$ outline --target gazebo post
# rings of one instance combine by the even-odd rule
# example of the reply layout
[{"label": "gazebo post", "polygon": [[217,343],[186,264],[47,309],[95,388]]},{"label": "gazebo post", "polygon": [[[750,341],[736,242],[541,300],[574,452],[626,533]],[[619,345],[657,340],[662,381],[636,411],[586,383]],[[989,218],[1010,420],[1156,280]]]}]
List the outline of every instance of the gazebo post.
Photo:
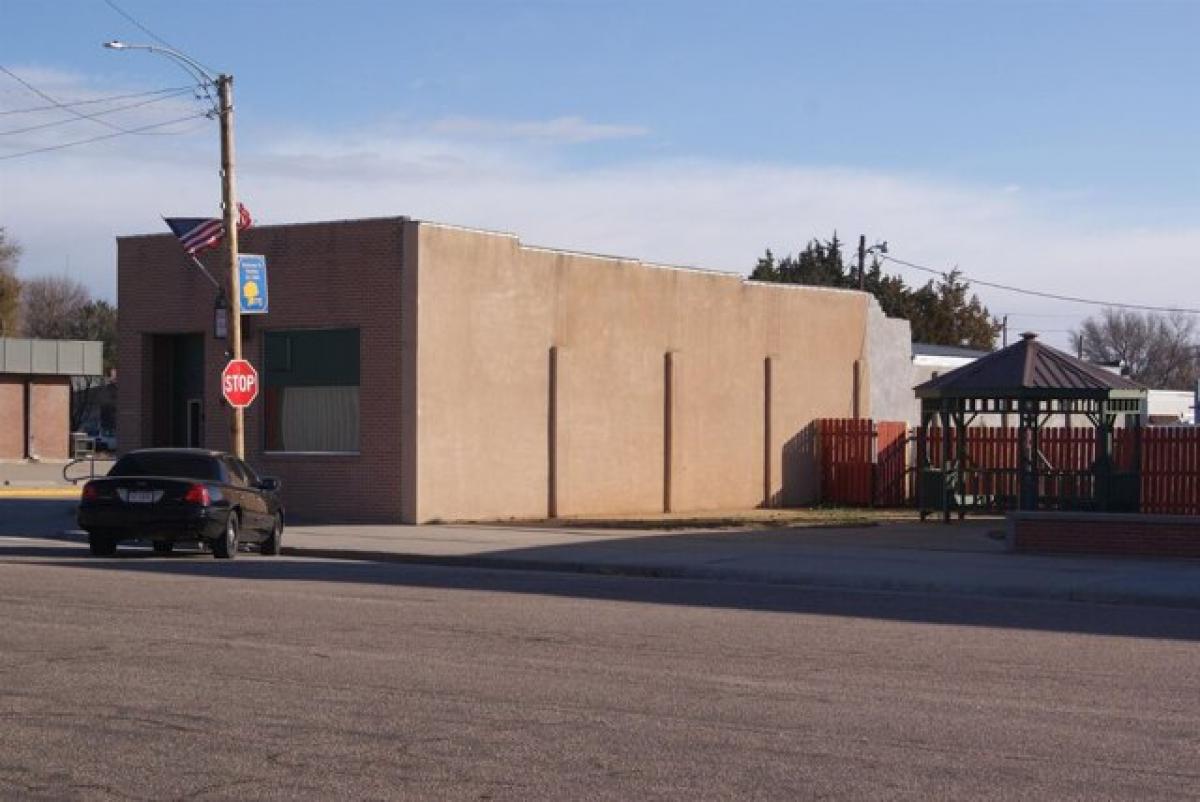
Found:
[{"label": "gazebo post", "polygon": [[916,495],[920,518],[923,522],[927,516],[928,508],[926,497],[926,477],[929,472],[930,465],[928,449],[928,430],[934,418],[934,411],[929,401],[922,399],[920,423],[917,432]]},{"label": "gazebo post", "polygon": [[967,429],[966,417],[960,406],[955,415],[956,447],[956,490],[951,492],[958,492],[958,517],[961,522],[965,517],[965,467],[967,463]]},{"label": "gazebo post", "polygon": [[942,488],[941,497],[941,510],[943,523],[948,523],[950,519],[950,491],[951,423],[951,413],[946,407],[946,401],[942,400],[940,418],[942,428],[941,447]]},{"label": "gazebo post", "polygon": [[1095,497],[1100,511],[1108,511],[1110,504],[1111,484],[1112,428],[1115,417],[1110,414],[1106,404],[1102,402],[1100,413],[1096,416],[1095,437],[1095,449],[1096,457],[1093,468],[1095,485]]},{"label": "gazebo post", "polygon": [[[1037,477],[1035,467],[1036,436],[1038,419],[1035,402],[1030,399],[1022,398],[1017,401],[1019,406],[1018,425],[1018,439],[1019,493],[1018,508],[1024,511],[1037,509]],[[1031,413],[1030,406],[1034,407]]]}]

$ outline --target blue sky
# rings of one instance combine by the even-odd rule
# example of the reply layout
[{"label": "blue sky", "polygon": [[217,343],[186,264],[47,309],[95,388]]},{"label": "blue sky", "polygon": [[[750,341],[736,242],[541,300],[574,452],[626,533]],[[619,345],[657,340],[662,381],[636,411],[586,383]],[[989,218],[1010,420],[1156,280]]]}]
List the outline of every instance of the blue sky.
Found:
[{"label": "blue sky", "polygon": [[[941,267],[957,264],[983,278],[1108,298],[1170,304],[1200,287],[1187,273],[1200,237],[1196,197],[1200,116],[1194,101],[1200,3],[1108,2],[596,2],[211,2],[203,4],[115,0],[128,14],[200,61],[235,74],[243,195],[266,222],[399,213],[509,231],[542,244],[744,271],[767,245],[785,252],[832,230],[887,239],[904,258]],[[0,162],[0,224],[27,245],[23,273],[77,272],[101,295],[114,293],[112,237],[156,229],[156,214],[205,214],[215,207],[215,125],[197,120],[169,136],[135,136]],[[0,63],[63,100],[177,85],[182,74],[155,56],[101,50],[104,39],[149,40],[102,0],[3,0]],[[1043,328],[1066,327],[1088,310],[984,292],[993,310],[1060,317]],[[105,132],[82,121],[0,140],[0,155]],[[0,74],[0,112],[40,102],[8,77]],[[127,124],[168,119],[167,103],[111,116]],[[77,238],[53,233],[74,224]],[[1128,287],[1130,270],[1147,280]]]}]

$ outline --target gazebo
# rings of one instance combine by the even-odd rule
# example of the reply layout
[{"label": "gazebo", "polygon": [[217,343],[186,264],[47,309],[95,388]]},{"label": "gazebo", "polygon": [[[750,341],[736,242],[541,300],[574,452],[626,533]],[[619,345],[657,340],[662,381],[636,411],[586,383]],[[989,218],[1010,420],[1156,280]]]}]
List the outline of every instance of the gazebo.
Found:
[{"label": "gazebo", "polygon": [[[931,512],[940,512],[946,522],[955,509],[961,518],[969,508],[1036,510],[1043,507],[1042,490],[1052,473],[1041,452],[1042,431],[1053,417],[1062,415],[1064,420],[1085,418],[1094,429],[1095,446],[1092,464],[1070,476],[1075,489],[1070,508],[1107,511],[1137,511],[1139,486],[1136,430],[1132,439],[1134,453],[1123,468],[1114,462],[1114,433],[1121,415],[1128,427],[1140,427],[1146,405],[1146,390],[1141,385],[1102,367],[1081,360],[1038,341],[1030,331],[1016,343],[915,387],[921,406],[921,423],[917,435],[917,496],[922,519]],[[981,415],[1016,417],[1016,466],[974,466],[968,448],[968,428]],[[1058,498],[1058,508],[1068,506]]]}]

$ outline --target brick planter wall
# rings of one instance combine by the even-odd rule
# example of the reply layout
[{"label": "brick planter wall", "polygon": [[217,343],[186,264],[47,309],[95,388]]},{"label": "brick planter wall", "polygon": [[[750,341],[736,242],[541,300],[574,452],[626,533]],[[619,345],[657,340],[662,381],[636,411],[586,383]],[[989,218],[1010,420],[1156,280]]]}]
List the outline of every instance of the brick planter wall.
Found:
[{"label": "brick planter wall", "polygon": [[1029,553],[1045,553],[1200,558],[1200,517],[1125,514],[1042,512],[1011,513],[1007,520],[1007,544],[1010,551]]}]

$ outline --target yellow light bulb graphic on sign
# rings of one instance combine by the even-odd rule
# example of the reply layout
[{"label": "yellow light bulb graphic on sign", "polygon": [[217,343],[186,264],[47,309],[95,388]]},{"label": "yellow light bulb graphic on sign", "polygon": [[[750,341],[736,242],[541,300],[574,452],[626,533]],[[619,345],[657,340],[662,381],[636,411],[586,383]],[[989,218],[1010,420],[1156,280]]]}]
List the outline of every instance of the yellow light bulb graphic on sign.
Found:
[{"label": "yellow light bulb graphic on sign", "polygon": [[259,295],[259,289],[256,282],[252,281],[247,281],[243,286],[243,295],[249,305],[254,305]]}]

